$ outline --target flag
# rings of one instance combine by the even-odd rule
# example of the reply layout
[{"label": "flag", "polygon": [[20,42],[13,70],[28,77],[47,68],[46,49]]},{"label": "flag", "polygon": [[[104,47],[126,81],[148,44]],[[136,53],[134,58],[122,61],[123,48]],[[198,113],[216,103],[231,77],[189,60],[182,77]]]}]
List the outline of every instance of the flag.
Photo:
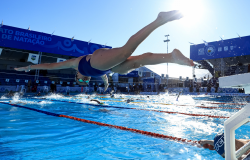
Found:
[{"label": "flag", "polygon": [[164,79],[164,74],[163,75],[162,73],[161,78]]},{"label": "flag", "polygon": [[57,58],[57,63],[62,62],[67,60],[62,58]]},{"label": "flag", "polygon": [[155,73],[151,72],[151,78],[154,78],[154,74]]},{"label": "flag", "polygon": [[220,36],[222,43],[223,41],[223,40]]},{"label": "flag", "polygon": [[138,71],[138,74],[141,78],[142,76],[142,71]]},{"label": "flag", "polygon": [[205,44],[205,46],[208,46],[208,44],[204,39],[203,41]]},{"label": "flag", "polygon": [[179,80],[182,81],[182,76],[181,77],[180,75]]},{"label": "flag", "polygon": [[240,35],[237,33],[237,34],[241,40],[241,38]]},{"label": "flag", "polygon": [[39,56],[40,55],[29,53],[28,62],[32,62],[34,64],[38,64]]},{"label": "flag", "polygon": [[91,40],[91,38],[88,42],[88,46],[89,44]]}]

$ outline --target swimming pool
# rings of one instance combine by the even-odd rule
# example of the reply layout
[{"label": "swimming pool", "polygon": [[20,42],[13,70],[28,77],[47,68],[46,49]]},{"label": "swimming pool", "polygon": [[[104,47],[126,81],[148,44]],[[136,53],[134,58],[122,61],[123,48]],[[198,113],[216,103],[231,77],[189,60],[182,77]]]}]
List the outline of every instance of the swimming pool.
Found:
[{"label": "swimming pool", "polygon": [[[178,114],[179,113],[197,114],[229,117],[239,110],[230,108],[239,108],[243,107],[242,103],[246,103],[250,99],[243,97],[223,97],[201,96],[180,96],[178,101],[176,101],[176,96],[163,95],[157,96],[139,96],[117,95],[113,98],[106,97],[102,95],[92,95],[89,100],[87,95],[82,94],[71,97],[66,97],[58,95],[52,95],[39,99],[42,97],[28,97],[12,100],[11,104],[19,102],[16,106],[0,103],[0,155],[1,159],[191,159],[224,159],[215,152],[190,144],[167,139],[154,137],[110,127],[76,121],[71,119],[61,117],[57,117],[18,107],[23,106],[53,113],[66,115],[97,122],[136,129],[151,132],[192,140],[209,139],[213,139],[216,134],[223,131],[223,124],[226,118],[215,118],[204,116],[197,116]],[[248,139],[250,126],[247,124],[236,130],[236,138]],[[104,103],[107,107],[99,105],[95,102],[90,101],[90,99],[96,99]],[[129,98],[133,98],[135,101],[128,104],[124,101]],[[2,98],[0,102],[9,103],[10,99]],[[173,115],[165,112],[157,112],[154,110],[163,111],[175,112]],[[213,109],[207,107],[223,107],[224,108]],[[202,108],[198,106],[206,107],[208,108]]]}]

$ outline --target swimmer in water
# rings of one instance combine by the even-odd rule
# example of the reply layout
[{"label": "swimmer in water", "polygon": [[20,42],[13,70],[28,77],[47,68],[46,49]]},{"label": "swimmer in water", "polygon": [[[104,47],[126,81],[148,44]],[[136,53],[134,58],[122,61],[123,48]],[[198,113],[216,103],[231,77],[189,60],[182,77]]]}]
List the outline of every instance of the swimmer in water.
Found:
[{"label": "swimmer in water", "polygon": [[137,68],[141,67],[145,65],[152,65],[164,63],[173,63],[190,66],[194,66],[193,61],[183,55],[178,49],[174,49],[171,53],[152,53],[148,52],[141,55],[135,56],[131,56],[136,49],[154,30],[163,25],[167,23],[172,21],[181,19],[183,16],[179,11],[176,10],[168,12],[160,12],[155,20],[143,28],[135,34],[131,36],[124,46],[117,48],[102,48],[98,49],[91,54],[68,60],[63,62],[55,63],[47,63],[34,65],[30,65],[25,67],[15,68],[16,71],[23,71],[28,72],[31,70],[41,69],[48,70],[64,69],[71,68],[76,70],[75,81],[80,85],[88,85],[91,77],[99,76],[103,79],[105,87],[104,91],[106,91],[109,85],[108,80],[107,73],[112,72],[121,74],[125,74],[130,72]]},{"label": "swimmer in water", "polygon": [[134,99],[127,99],[125,102],[129,103],[134,101]]},{"label": "swimmer in water", "polygon": [[93,99],[89,100],[92,101],[96,102],[100,105],[101,105],[105,104],[97,100]]},{"label": "swimmer in water", "polygon": [[27,103],[19,101],[9,101],[9,103],[14,104],[27,104]]},{"label": "swimmer in water", "polygon": [[[105,109],[100,109],[97,111],[105,112],[109,112],[109,110]],[[94,111],[93,109],[89,108],[88,107],[89,110]]]},{"label": "swimmer in water", "polygon": [[[199,141],[201,146],[203,146],[205,148],[209,148],[211,150],[215,150],[214,145],[218,144],[217,143],[217,141],[219,145],[216,148],[217,153],[221,155],[224,159],[225,158],[224,141],[224,133],[220,133],[215,136],[214,140],[201,140]],[[235,139],[235,151],[236,151],[242,147],[249,142],[250,142],[250,140],[240,139]],[[250,154],[250,149],[240,157],[239,160],[243,159],[249,152]],[[210,147],[208,146],[209,144],[210,146]]]}]

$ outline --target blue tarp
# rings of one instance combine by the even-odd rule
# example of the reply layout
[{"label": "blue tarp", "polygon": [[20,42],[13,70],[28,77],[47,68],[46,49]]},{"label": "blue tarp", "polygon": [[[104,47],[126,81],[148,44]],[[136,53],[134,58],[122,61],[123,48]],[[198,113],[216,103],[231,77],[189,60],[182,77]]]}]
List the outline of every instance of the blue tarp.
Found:
[{"label": "blue tarp", "polygon": [[90,43],[69,38],[66,38],[49,34],[33,31],[31,31],[27,29],[22,29],[5,25],[3,25],[0,29],[0,46],[3,47],[8,47],[12,48],[28,50],[33,51],[37,51],[57,54],[64,55],[66,55],[78,57],[84,55],[92,54],[94,51],[100,48],[112,48],[109,46],[105,46],[98,44]]},{"label": "blue tarp", "polygon": [[207,45],[203,44],[193,45],[190,46],[190,58],[195,61],[210,59],[216,59],[220,58],[233,57],[246,55],[250,55],[250,36],[245,36],[247,37],[240,37],[226,40],[222,40],[214,42],[208,42],[208,44]]}]

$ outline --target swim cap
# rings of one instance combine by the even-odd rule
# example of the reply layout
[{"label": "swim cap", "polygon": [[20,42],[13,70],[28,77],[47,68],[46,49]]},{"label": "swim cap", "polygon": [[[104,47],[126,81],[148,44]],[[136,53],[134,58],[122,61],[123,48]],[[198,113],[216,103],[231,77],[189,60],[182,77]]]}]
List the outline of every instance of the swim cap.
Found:
[{"label": "swim cap", "polygon": [[214,148],[217,152],[219,154],[223,157],[225,157],[224,142],[224,133],[219,133],[215,136],[214,141]]}]

